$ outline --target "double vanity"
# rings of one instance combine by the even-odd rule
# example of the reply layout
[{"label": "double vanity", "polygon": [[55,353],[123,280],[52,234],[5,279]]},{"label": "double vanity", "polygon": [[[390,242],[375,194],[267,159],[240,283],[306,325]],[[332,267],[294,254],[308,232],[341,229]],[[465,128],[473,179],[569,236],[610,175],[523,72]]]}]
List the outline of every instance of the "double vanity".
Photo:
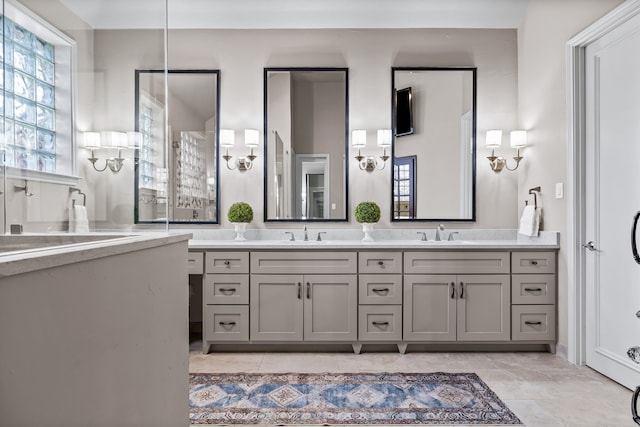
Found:
[{"label": "double vanity", "polygon": [[[316,344],[349,344],[357,354],[365,346],[378,344],[395,345],[402,354],[409,345],[433,346],[440,343],[460,347],[465,344],[521,347],[525,344],[545,345],[554,353],[556,338],[556,259],[559,246],[557,233],[543,232],[539,238],[524,238],[511,231],[460,230],[459,241],[420,241],[420,231],[405,230],[403,236],[416,236],[410,240],[398,235],[365,243],[359,240],[295,241],[266,239],[237,242],[229,240],[207,240],[197,236],[189,244],[189,272],[202,282],[203,318],[203,351],[241,345],[249,349],[265,345],[294,346]],[[348,232],[333,231],[328,234],[350,237]]]}]

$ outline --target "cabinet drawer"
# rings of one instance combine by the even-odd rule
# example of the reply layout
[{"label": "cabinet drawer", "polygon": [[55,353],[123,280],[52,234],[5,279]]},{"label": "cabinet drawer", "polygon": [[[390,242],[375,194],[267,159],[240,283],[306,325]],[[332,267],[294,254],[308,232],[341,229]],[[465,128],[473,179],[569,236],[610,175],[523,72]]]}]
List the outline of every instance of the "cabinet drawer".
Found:
[{"label": "cabinet drawer", "polygon": [[398,274],[381,274],[365,275],[361,274],[358,276],[359,284],[359,304],[402,304],[402,275]]},{"label": "cabinet drawer", "polygon": [[555,305],[516,305],[512,307],[512,341],[550,341],[555,340],[556,333],[555,316]]},{"label": "cabinet drawer", "polygon": [[556,276],[553,274],[512,274],[512,304],[555,304],[556,300]]},{"label": "cabinet drawer", "polygon": [[510,273],[510,261],[509,252],[488,252],[483,251],[473,252],[444,252],[440,251],[424,252],[404,252],[404,274],[427,274],[450,273],[457,274],[470,273],[474,274],[493,273]]},{"label": "cabinet drawer", "polygon": [[204,291],[204,304],[249,304],[249,276],[245,274],[232,274],[228,275],[218,274],[205,274]]},{"label": "cabinet drawer", "polygon": [[357,257],[355,252],[311,252],[304,250],[297,252],[280,251],[268,252],[253,252],[251,256],[251,272],[261,274],[281,274],[285,273],[292,274],[335,274],[356,273],[357,267]]},{"label": "cabinet drawer", "polygon": [[555,252],[512,252],[512,269],[513,273],[556,273],[556,257]]},{"label": "cabinet drawer", "polygon": [[375,305],[373,306],[359,306],[359,340],[364,341],[402,341],[402,307],[399,305]]},{"label": "cabinet drawer", "polygon": [[205,259],[205,272],[209,274],[214,273],[220,273],[224,274],[235,273],[249,273],[249,252],[206,252]]},{"label": "cabinet drawer", "polygon": [[402,252],[359,252],[359,273],[385,273],[392,274],[396,273],[398,274],[402,273]]},{"label": "cabinet drawer", "polygon": [[229,306],[219,305],[210,305],[204,307],[204,314],[203,318],[205,335],[204,341],[247,341],[249,338],[249,315],[248,306],[233,305]]},{"label": "cabinet drawer", "polygon": [[188,252],[188,274],[203,274],[204,266],[204,253],[200,252]]}]

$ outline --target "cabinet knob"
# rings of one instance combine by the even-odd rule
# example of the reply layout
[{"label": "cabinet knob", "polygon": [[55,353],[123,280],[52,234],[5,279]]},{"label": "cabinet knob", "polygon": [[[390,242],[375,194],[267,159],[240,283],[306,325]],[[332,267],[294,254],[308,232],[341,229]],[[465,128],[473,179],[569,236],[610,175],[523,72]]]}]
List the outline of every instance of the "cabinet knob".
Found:
[{"label": "cabinet knob", "polygon": [[230,262],[229,260],[225,260],[224,263],[225,266],[228,267],[230,266]]},{"label": "cabinet knob", "polygon": [[378,261],[378,265],[380,266],[384,266],[384,262],[382,261]]},{"label": "cabinet knob", "polygon": [[536,260],[532,260],[531,263],[531,265],[538,265],[538,261]]}]

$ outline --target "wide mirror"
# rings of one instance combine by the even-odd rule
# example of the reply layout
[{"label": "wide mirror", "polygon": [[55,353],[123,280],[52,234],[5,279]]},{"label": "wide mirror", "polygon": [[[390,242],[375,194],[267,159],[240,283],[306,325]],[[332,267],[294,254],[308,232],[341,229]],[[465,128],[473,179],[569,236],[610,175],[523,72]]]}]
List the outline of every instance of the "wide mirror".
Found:
[{"label": "wide mirror", "polygon": [[265,221],[347,221],[347,182],[348,166],[347,162],[348,112],[348,72],[346,68],[268,68],[264,70],[265,152]]},{"label": "wide mirror", "polygon": [[469,67],[441,68],[407,67],[393,67],[392,72],[392,111],[393,133],[392,220],[397,221],[423,220],[444,221],[475,221],[476,79],[476,69]]},{"label": "wide mirror", "polygon": [[[135,223],[167,221],[174,223],[218,223],[218,190],[217,139],[219,99],[219,70],[169,70],[167,74],[162,70],[135,70],[135,128],[139,135],[139,147],[136,151],[135,202]],[[165,106],[165,89],[168,93],[167,102]],[[168,126],[165,126],[165,114],[168,118]],[[164,144],[168,136],[170,144]]]}]

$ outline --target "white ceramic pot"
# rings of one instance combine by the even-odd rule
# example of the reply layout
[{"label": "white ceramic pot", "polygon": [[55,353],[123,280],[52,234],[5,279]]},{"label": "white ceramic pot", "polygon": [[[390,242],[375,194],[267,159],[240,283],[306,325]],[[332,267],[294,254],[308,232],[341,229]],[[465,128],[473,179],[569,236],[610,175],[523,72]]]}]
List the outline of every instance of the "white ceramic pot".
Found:
[{"label": "white ceramic pot", "polygon": [[247,223],[241,222],[239,223],[233,223],[234,225],[234,229],[236,233],[235,241],[245,241],[246,239],[244,235],[246,231],[246,229]]},{"label": "white ceramic pot", "polygon": [[364,234],[364,238],[361,240],[364,242],[373,242],[374,240],[372,236],[373,229],[374,225],[374,223],[362,223],[363,230]]}]

